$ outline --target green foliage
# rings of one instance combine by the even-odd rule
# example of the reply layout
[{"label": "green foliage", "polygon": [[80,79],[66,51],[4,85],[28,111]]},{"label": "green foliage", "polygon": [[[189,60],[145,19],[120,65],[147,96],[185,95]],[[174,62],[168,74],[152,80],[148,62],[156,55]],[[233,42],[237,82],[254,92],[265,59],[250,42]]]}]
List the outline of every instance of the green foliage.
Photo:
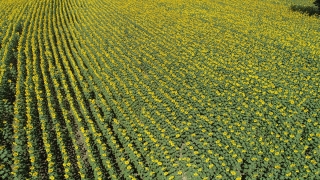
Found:
[{"label": "green foliage", "polygon": [[318,11],[320,12],[320,0],[315,0],[314,5],[318,7]]},{"label": "green foliage", "polygon": [[292,11],[297,11],[303,13],[304,13],[310,16],[319,14],[319,9],[318,11],[317,7],[311,6],[295,5],[291,5],[290,7]]},{"label": "green foliage", "polygon": [[317,18],[289,12],[284,1],[257,0],[235,1],[231,4],[223,0],[176,0],[161,0],[161,4],[153,0],[71,0],[67,1],[61,0],[6,0],[13,4],[6,6],[0,5],[0,9],[10,15],[6,30],[1,34],[0,65],[0,119],[6,119],[0,122],[0,176],[4,179],[153,179],[208,179],[319,179],[320,169],[320,142],[319,47],[314,45],[319,42]]}]

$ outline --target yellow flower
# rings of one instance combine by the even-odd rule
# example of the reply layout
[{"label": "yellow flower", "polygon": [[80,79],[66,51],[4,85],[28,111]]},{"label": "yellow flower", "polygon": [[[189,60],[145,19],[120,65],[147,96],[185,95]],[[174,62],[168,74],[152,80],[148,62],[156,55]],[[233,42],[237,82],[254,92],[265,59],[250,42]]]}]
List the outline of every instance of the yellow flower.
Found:
[{"label": "yellow flower", "polygon": [[234,177],[236,174],[236,172],[234,171],[230,171],[230,172]]},{"label": "yellow flower", "polygon": [[290,166],[291,168],[296,166],[296,164],[290,164]]},{"label": "yellow flower", "polygon": [[271,149],[270,152],[273,153],[274,151],[274,149]]},{"label": "yellow flower", "polygon": [[317,161],[313,160],[311,160],[311,163],[315,165],[317,164]]},{"label": "yellow flower", "polygon": [[233,154],[232,156],[233,158],[237,157],[237,154]]}]

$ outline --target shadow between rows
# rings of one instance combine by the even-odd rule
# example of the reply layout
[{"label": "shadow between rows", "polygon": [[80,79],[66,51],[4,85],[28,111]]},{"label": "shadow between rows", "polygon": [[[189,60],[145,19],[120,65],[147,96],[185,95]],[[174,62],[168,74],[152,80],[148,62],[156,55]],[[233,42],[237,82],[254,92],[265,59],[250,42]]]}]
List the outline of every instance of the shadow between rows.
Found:
[{"label": "shadow between rows", "polygon": [[296,12],[300,12],[304,14],[308,14],[310,16],[316,15],[320,15],[320,13],[317,7],[316,6],[312,6],[296,5],[291,5],[290,8],[291,10]]}]

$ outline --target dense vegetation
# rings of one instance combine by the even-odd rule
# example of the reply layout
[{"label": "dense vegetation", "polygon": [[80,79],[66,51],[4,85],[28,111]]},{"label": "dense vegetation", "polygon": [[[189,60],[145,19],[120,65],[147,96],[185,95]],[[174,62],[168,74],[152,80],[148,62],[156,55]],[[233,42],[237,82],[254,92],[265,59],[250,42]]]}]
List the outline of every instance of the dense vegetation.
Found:
[{"label": "dense vegetation", "polygon": [[[143,0],[0,0],[0,179],[145,179],[320,179],[320,44],[319,17],[306,15],[300,12],[290,10],[293,0],[248,0],[244,1],[206,0]],[[312,5],[312,1],[302,1],[294,0],[295,4]]]},{"label": "dense vegetation", "polygon": [[318,7],[320,13],[320,0],[315,0],[314,4]]}]

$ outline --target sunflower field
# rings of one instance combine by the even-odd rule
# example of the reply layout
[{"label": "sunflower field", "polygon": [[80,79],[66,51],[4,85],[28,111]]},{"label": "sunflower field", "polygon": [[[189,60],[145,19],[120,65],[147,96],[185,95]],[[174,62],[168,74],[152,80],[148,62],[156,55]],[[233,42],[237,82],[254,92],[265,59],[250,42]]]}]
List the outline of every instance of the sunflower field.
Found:
[{"label": "sunflower field", "polygon": [[[0,0],[0,179],[8,180],[41,179],[60,180],[64,179],[175,180],[209,180],[216,179],[237,180],[270,179],[281,180],[320,179],[320,14],[309,15],[303,7],[315,8],[312,0],[102,0]],[[293,5],[300,7],[301,11],[290,9]]]}]

